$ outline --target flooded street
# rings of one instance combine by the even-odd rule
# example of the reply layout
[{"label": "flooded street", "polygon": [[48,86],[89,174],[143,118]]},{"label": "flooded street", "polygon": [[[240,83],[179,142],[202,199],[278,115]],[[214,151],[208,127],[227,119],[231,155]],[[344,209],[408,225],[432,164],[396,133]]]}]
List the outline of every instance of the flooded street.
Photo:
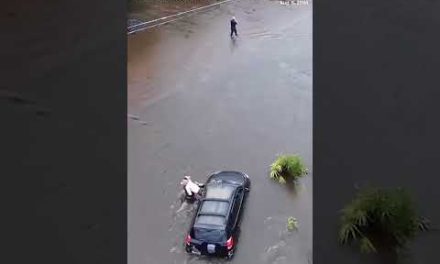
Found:
[{"label": "flooded street", "polygon": [[[204,182],[208,174],[218,170],[239,170],[248,174],[253,184],[243,216],[240,239],[235,257],[229,263],[254,264],[312,263],[312,94],[312,2],[299,1],[288,4],[283,1],[255,0],[240,0],[223,4],[159,27],[153,28],[128,36],[128,136],[128,264],[143,264],[225,263],[227,261],[190,256],[184,252],[183,243],[193,212],[192,206],[180,206],[178,183],[185,174]],[[293,190],[272,181],[268,178],[269,165],[281,153],[302,155],[310,171]],[[232,15],[238,19],[238,39],[230,39],[229,21]],[[287,232],[287,219],[290,215],[298,219],[298,231]]]}]

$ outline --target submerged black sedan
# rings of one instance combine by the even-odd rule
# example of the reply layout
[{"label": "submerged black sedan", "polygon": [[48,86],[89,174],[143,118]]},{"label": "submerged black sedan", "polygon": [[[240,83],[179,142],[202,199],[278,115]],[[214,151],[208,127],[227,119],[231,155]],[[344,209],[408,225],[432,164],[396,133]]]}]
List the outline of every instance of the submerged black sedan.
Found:
[{"label": "submerged black sedan", "polygon": [[198,205],[197,210],[188,233],[185,239],[185,243],[186,251],[193,254],[221,256],[231,258],[234,254],[238,237],[240,222],[241,217],[245,200],[250,189],[250,181],[249,176],[244,173],[236,171],[221,171],[210,175],[206,184],[203,196]]}]

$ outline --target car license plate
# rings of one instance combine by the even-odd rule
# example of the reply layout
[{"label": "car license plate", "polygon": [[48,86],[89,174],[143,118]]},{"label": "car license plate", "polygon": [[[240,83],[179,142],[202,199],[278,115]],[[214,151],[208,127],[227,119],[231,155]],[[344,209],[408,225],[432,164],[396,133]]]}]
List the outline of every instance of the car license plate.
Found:
[{"label": "car license plate", "polygon": [[207,248],[208,253],[213,254],[215,253],[215,250],[216,248],[214,244],[209,244],[208,243]]}]

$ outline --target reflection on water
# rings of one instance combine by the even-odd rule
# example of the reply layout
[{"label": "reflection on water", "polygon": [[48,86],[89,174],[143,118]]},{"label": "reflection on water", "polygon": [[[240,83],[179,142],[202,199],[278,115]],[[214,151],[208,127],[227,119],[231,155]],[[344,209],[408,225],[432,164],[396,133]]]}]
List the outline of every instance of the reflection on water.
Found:
[{"label": "reflection on water", "polygon": [[231,45],[230,43],[231,52],[234,52],[236,50],[237,46],[237,37],[231,37]]}]

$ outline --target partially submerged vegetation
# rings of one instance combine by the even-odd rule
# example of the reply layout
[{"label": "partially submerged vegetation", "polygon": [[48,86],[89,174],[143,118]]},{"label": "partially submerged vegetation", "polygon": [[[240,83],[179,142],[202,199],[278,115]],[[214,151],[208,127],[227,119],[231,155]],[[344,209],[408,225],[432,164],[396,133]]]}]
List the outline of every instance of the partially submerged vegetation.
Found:
[{"label": "partially submerged vegetation", "polygon": [[287,227],[288,231],[293,231],[298,229],[298,224],[297,219],[293,217],[289,217],[287,220]]},{"label": "partially submerged vegetation", "polygon": [[291,182],[295,182],[300,178],[307,174],[307,169],[304,163],[299,155],[281,155],[271,164],[270,169],[270,177],[276,180],[281,183]]},{"label": "partially submerged vegetation", "polygon": [[401,189],[384,190],[382,189],[366,189],[359,192],[355,198],[344,208],[342,212],[341,225],[339,235],[339,239],[342,244],[348,244],[355,241],[359,246],[360,250],[365,253],[377,252],[378,248],[382,248],[388,250],[395,250],[396,253],[401,249],[405,248],[409,241],[413,239],[418,232],[427,230],[428,226],[427,221],[417,215],[411,197],[408,192]]}]

